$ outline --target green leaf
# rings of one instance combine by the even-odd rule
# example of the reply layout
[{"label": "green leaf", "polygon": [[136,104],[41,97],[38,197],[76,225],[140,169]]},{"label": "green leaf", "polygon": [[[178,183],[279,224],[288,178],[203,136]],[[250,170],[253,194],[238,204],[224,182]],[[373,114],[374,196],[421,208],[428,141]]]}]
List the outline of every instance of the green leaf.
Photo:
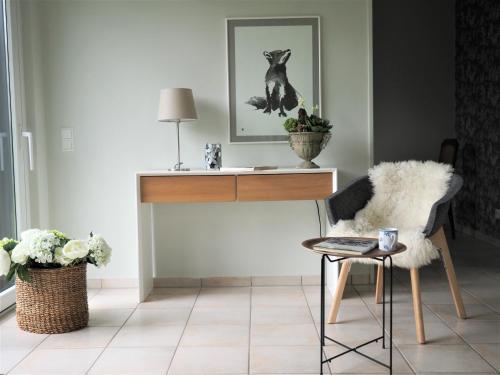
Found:
[{"label": "green leaf", "polygon": [[12,279],[16,273],[18,266],[19,265],[15,263],[11,263],[11,266],[9,271],[6,276],[6,280],[8,281],[12,280]]},{"label": "green leaf", "polygon": [[27,265],[19,265],[17,270],[17,274],[21,280],[27,282],[31,282],[31,278],[29,274],[28,269],[26,266]]}]

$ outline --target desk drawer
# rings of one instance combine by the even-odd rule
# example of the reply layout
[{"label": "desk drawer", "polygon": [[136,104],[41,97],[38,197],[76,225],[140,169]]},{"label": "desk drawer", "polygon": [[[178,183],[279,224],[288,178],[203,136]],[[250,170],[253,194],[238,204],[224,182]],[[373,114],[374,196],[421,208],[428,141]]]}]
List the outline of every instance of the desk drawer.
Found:
[{"label": "desk drawer", "polygon": [[191,176],[145,176],[141,177],[141,202],[148,203],[202,202],[211,202],[234,201],[236,200],[235,176],[199,176],[193,175]]},{"label": "desk drawer", "polygon": [[292,200],[320,200],[332,193],[332,173],[294,173],[292,174],[258,175],[241,175],[237,177],[238,200],[243,201],[269,201]]}]

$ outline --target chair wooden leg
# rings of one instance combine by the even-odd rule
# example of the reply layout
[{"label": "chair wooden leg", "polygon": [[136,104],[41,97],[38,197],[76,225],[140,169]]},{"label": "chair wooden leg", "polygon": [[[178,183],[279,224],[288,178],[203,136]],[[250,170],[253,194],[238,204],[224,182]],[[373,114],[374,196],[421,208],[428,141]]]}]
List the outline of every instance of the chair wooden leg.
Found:
[{"label": "chair wooden leg", "polygon": [[377,268],[376,288],[375,291],[375,303],[379,305],[382,301],[383,285],[383,276],[384,268],[382,265],[378,265]]},{"label": "chair wooden leg", "polygon": [[443,261],[449,284],[456,310],[457,316],[462,319],[466,319],[466,313],[457,279],[446,238],[443,228],[441,228],[431,237],[431,241],[435,244],[434,245],[440,249]]},{"label": "chair wooden leg", "polygon": [[421,300],[420,285],[419,276],[419,272],[417,268],[411,268],[410,271],[412,291],[414,315],[416,327],[416,332],[417,342],[420,344],[425,344],[425,331],[424,327]]},{"label": "chair wooden leg", "polygon": [[344,262],[341,267],[341,270],[339,276],[338,281],[334,295],[332,300],[332,304],[330,309],[328,321],[329,324],[336,323],[338,313],[340,306],[341,301],[347,280],[348,275],[351,267],[351,262]]}]

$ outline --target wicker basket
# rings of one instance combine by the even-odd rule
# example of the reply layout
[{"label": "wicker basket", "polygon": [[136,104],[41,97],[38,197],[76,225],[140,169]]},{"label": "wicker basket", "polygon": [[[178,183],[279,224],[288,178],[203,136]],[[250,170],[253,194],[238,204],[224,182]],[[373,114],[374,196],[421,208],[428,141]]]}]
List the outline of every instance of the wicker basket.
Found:
[{"label": "wicker basket", "polygon": [[52,269],[28,269],[31,277],[31,282],[25,282],[16,278],[16,316],[18,325],[21,329],[29,332],[50,334],[70,332],[87,326],[89,317],[88,310],[86,280],[86,262],[77,266]]}]

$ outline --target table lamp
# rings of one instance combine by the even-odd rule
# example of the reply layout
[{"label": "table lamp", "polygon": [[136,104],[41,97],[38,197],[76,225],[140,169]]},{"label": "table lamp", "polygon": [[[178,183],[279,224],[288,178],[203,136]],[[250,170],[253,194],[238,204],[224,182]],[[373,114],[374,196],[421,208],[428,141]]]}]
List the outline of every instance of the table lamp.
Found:
[{"label": "table lamp", "polygon": [[177,157],[177,163],[169,170],[174,171],[187,171],[190,169],[181,167],[183,163],[180,160],[180,147],[179,126],[180,122],[185,122],[197,120],[197,115],[193,97],[192,90],[187,88],[167,88],[160,91],[160,97],[158,117],[158,121],[163,122],[175,122],[177,129],[177,142],[178,148]]}]

